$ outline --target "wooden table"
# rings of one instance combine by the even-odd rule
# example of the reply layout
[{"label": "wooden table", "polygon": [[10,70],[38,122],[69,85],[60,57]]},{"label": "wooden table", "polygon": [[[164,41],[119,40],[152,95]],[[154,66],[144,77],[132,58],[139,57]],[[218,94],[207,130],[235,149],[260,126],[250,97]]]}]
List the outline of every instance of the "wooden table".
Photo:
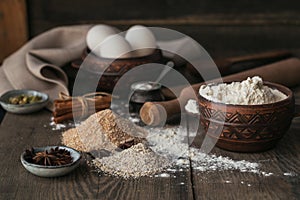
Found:
[{"label": "wooden table", "polygon": [[[209,173],[201,173],[191,168],[186,171],[178,172],[167,178],[143,178],[132,180],[126,180],[96,174],[84,161],[90,157],[84,154],[81,165],[72,173],[66,176],[57,178],[42,178],[32,175],[23,168],[20,161],[20,154],[27,148],[33,146],[60,145],[61,131],[53,131],[49,125],[51,113],[44,111],[29,115],[20,115],[6,114],[0,125],[0,199],[156,199],[283,199],[300,199],[299,167],[300,161],[300,118],[294,120],[290,129],[274,150],[256,154],[243,154],[230,152],[215,148],[214,153],[238,160],[247,160],[260,163],[263,170],[275,173],[271,176],[264,176],[255,174],[226,171]],[[115,0],[109,1],[92,0],[88,2],[81,0],[66,1],[59,5],[57,0],[44,1],[34,0],[21,1],[0,1],[0,26],[4,25],[0,32],[6,32],[0,35],[0,42],[1,46],[0,59],[27,38],[27,29],[30,38],[44,31],[59,25],[85,23],[103,23],[115,25],[122,30],[126,30],[130,26],[136,24],[170,28],[186,34],[197,40],[210,54],[214,58],[221,58],[279,49],[287,49],[300,56],[299,41],[300,26],[299,9],[299,1],[294,0],[287,2],[274,0],[271,4],[266,1],[218,1],[204,0],[200,1],[196,0],[191,1],[159,0],[145,1],[141,4],[138,0],[120,2]],[[297,176],[287,176],[283,174],[293,172]],[[298,103],[300,103],[300,89],[298,89]],[[27,8],[28,28],[25,17]],[[0,108],[0,120],[2,114]]]},{"label": "wooden table", "polygon": [[[34,114],[22,115],[6,114],[0,126],[0,199],[156,199],[273,199],[296,199],[300,198],[300,182],[299,178],[300,170],[299,166],[300,162],[300,119],[294,119],[291,128],[277,146],[277,147],[264,153],[248,154],[234,153],[215,148],[214,153],[221,155],[228,156],[233,159],[240,160],[244,159],[254,162],[260,162],[262,170],[274,173],[270,176],[266,176],[250,173],[243,173],[235,171],[219,171],[207,173],[202,172],[198,172],[191,167],[187,170],[180,172],[173,173],[169,178],[159,177],[151,178],[147,177],[131,180],[123,180],[122,178],[110,177],[102,174],[98,175],[93,169],[86,164],[86,159],[89,159],[88,155],[83,154],[83,158],[79,168],[67,176],[56,178],[43,178],[35,176],[26,171],[21,164],[20,159],[20,155],[23,150],[32,146],[60,145],[61,130],[57,131],[52,130],[50,124],[51,113],[45,110]],[[300,97],[300,88],[297,89],[297,100],[299,104]],[[292,173],[295,175],[291,176],[284,173]]]}]

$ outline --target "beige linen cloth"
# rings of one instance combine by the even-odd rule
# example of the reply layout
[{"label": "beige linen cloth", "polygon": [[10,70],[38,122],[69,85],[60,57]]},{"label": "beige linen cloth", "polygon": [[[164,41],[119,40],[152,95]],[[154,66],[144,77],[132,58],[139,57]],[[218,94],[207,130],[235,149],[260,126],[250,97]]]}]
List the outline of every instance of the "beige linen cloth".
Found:
[{"label": "beige linen cloth", "polygon": [[[91,25],[76,25],[74,26],[58,27],[45,32],[37,36],[24,45],[24,46],[4,60],[3,64],[0,68],[0,96],[8,90],[17,89],[32,89],[44,92],[48,94],[51,100],[58,98],[58,94],[61,92],[68,94],[68,88],[67,90],[68,80],[67,76],[60,67],[75,59],[79,58],[84,48],[86,47],[85,36]],[[51,104],[47,107],[51,110]]]},{"label": "beige linen cloth", "polygon": [[[80,57],[83,50],[86,46],[86,34],[92,25],[76,25],[72,26],[68,26],[55,28],[41,34],[32,39],[17,51],[4,60],[3,64],[0,68],[0,95],[12,89],[32,89],[47,93],[50,98],[50,102],[59,97],[59,93],[62,92],[69,94],[67,87],[68,85],[68,80],[67,76],[61,68],[67,63]],[[258,72],[268,76],[262,76],[268,80],[274,80],[270,77],[280,77],[276,82],[282,83],[279,80],[284,79],[285,84],[288,79],[289,86],[299,84],[299,72],[300,60],[295,58],[291,58],[273,65],[269,65],[257,71],[249,71],[249,73],[257,74]],[[185,58],[198,60],[198,56],[194,50],[197,46],[193,48],[195,42],[188,37],[183,37],[179,39],[168,41],[158,41],[158,45],[161,49],[169,51],[164,51],[164,56],[170,58],[176,63],[182,61],[176,59],[176,54],[181,55]],[[277,72],[268,73],[277,65]],[[52,110],[52,104],[47,107]],[[171,54],[165,52],[173,52]],[[290,73],[284,73],[288,71]]]},{"label": "beige linen cloth", "polygon": [[[0,68],[0,95],[12,89],[32,89],[47,93],[50,98],[50,102],[57,98],[60,92],[64,92],[65,94],[69,94],[67,87],[68,85],[68,79],[61,67],[71,61],[80,57],[83,50],[86,46],[86,40],[85,40],[87,32],[91,27],[93,25],[76,25],[70,26],[58,27],[45,32],[37,36],[28,42],[21,48],[4,60],[3,64]],[[189,47],[187,38],[183,38],[172,42],[164,42],[158,44],[161,46],[168,49],[175,49],[179,52],[182,51],[182,47]],[[52,104],[47,107],[52,110]]]}]

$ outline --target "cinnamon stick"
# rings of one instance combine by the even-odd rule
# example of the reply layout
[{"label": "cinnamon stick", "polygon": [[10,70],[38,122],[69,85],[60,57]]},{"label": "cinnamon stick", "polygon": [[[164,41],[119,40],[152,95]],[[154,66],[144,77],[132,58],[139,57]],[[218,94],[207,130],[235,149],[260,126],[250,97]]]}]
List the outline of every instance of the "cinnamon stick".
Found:
[{"label": "cinnamon stick", "polygon": [[[72,111],[59,116],[54,116],[53,122],[54,121],[55,123],[59,123],[69,120],[71,120],[75,118],[81,118],[82,112],[80,111],[74,111],[72,112]],[[95,110],[97,113],[97,111],[104,110],[102,109],[97,110],[93,109],[89,109],[87,113],[87,114],[86,118],[87,117],[93,114],[94,114]],[[108,108],[109,108],[110,104],[104,104],[103,107],[106,107],[104,109]]]},{"label": "cinnamon stick", "polygon": [[[83,112],[83,108],[82,107],[74,108],[71,107],[67,108],[55,109],[53,112],[53,116],[55,117],[59,116],[72,112],[81,112],[81,113]],[[94,110],[99,111],[110,107],[110,102],[106,102],[108,103],[104,103],[100,105],[98,105],[94,107],[89,107],[88,110]]]},{"label": "cinnamon stick", "polygon": [[[110,107],[111,99],[111,95],[106,93],[97,93],[87,94],[81,97],[71,97],[61,93],[60,95],[62,99],[58,99],[54,100],[54,110],[53,112],[54,122],[59,123],[72,119],[77,118],[83,118],[87,117],[95,112],[105,109],[106,109]],[[97,96],[100,94],[102,96]]]}]

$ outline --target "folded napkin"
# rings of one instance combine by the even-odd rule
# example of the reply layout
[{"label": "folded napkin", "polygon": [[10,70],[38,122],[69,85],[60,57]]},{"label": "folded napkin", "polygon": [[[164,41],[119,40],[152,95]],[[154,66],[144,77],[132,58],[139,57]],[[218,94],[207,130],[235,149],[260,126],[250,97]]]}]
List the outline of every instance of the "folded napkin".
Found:
[{"label": "folded napkin", "polygon": [[[80,57],[82,50],[86,47],[85,36],[91,25],[78,25],[74,26],[70,26],[54,28],[37,36],[28,42],[21,48],[3,61],[3,64],[0,68],[0,96],[8,90],[17,89],[32,89],[47,93],[49,96],[51,101],[57,98],[60,92],[69,93],[67,88],[68,82],[67,76],[61,68],[64,65],[71,61]],[[51,105],[47,108],[51,109]]]}]

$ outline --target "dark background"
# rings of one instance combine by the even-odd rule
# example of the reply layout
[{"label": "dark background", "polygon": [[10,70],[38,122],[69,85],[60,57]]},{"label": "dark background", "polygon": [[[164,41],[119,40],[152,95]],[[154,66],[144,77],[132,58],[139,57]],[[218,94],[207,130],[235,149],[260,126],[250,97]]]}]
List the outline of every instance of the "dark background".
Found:
[{"label": "dark background", "polygon": [[194,38],[215,58],[239,55],[264,51],[282,49],[287,49],[294,52],[299,52],[300,18],[300,0],[294,0],[287,1],[279,0],[229,0],[220,1],[214,0],[153,0],[149,1],[131,0],[127,1],[105,0],[14,0],[0,0],[0,64],[3,59],[22,46],[27,40],[44,31],[57,26],[76,24],[96,23],[104,23],[116,26],[122,30],[126,30],[130,25],[139,24],[170,28],[186,34]]},{"label": "dark background", "polygon": [[78,24],[93,24],[104,23],[116,26],[121,30],[125,30],[132,25],[139,24],[169,28],[179,31],[192,37],[200,43],[214,59],[224,58],[228,57],[275,50],[288,50],[296,55],[300,56],[300,0],[294,0],[287,1],[275,0],[271,1],[236,0],[225,1],[209,0],[153,0],[149,1],[133,0],[127,1],[107,0],[62,0],[0,0],[0,63],[9,55],[18,49],[29,39],[47,30],[58,26]]},{"label": "dark background", "polygon": [[80,0],[67,1],[55,0],[42,1],[38,0],[27,0],[29,38],[50,28],[62,25],[93,23],[105,23],[113,25],[124,30],[128,28],[130,25],[139,24],[150,26],[159,26],[174,29],[190,36],[197,40],[213,57],[224,57],[270,50],[282,49],[286,49],[297,52],[300,45],[299,37],[300,31],[300,4],[298,0],[284,1],[244,1],[233,0],[229,1],[205,0],[193,0],[189,1],[185,0],[160,0],[142,1],[138,0],[124,1],[118,1],[114,0],[106,1],[92,0],[88,1]]}]

